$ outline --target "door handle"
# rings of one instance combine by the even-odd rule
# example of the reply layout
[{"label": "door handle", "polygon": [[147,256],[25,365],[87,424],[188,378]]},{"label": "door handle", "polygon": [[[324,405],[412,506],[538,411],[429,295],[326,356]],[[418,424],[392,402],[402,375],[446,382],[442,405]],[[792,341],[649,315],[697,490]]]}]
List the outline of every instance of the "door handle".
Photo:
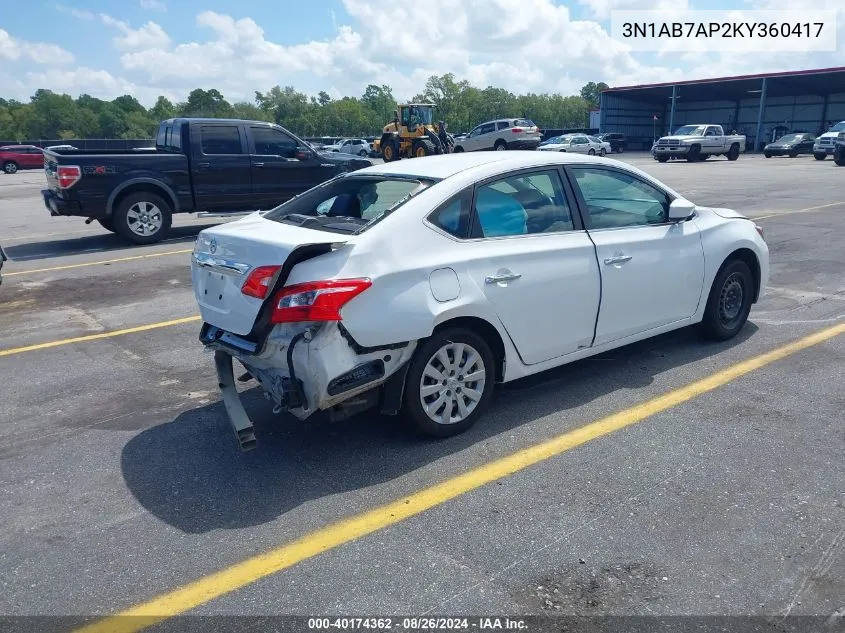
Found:
[{"label": "door handle", "polygon": [[264,164],[266,163],[260,162],[254,162],[256,163],[252,163],[253,167],[260,168],[264,167]]},{"label": "door handle", "polygon": [[604,265],[611,265],[615,264],[624,263],[631,260],[633,256],[618,255],[620,256],[616,256],[604,259]]},{"label": "door handle", "polygon": [[515,273],[498,273],[500,274],[485,276],[485,284],[490,284],[499,283],[516,280],[521,278],[521,274]]},{"label": "door handle", "polygon": [[202,162],[195,164],[200,168],[205,168],[210,167],[210,163],[208,162]]}]

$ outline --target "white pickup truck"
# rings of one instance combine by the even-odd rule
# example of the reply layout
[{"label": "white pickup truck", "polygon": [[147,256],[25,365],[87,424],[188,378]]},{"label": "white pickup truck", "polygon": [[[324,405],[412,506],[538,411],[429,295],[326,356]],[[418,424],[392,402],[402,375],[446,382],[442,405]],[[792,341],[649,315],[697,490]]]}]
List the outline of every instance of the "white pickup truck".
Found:
[{"label": "white pickup truck", "polygon": [[725,135],[722,126],[709,124],[696,124],[681,126],[673,135],[661,137],[653,147],[653,157],[660,162],[665,162],[672,158],[684,158],[690,162],[705,160],[711,156],[725,155],[729,160],[734,161],[745,151],[746,139],[745,135]]},{"label": "white pickup truck", "polygon": [[845,121],[841,121],[832,127],[826,132],[818,136],[815,140],[813,150],[813,154],[816,160],[824,160],[829,155],[834,154],[840,133],[845,132]]}]

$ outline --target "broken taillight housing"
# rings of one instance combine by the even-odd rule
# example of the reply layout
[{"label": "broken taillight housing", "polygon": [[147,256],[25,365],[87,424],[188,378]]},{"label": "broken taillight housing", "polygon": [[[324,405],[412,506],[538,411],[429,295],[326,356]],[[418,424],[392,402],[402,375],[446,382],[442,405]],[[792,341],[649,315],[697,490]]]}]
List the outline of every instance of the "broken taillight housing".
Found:
[{"label": "broken taillight housing", "polygon": [[284,288],[275,296],[271,323],[283,323],[313,321],[341,321],[340,309],[347,303],[372,285],[372,281],[366,277],[356,279],[330,280],[295,284]]},{"label": "broken taillight housing", "polygon": [[242,286],[242,293],[259,299],[264,299],[267,295],[271,286],[272,281],[276,273],[280,270],[281,266],[262,266],[256,268],[251,272]]}]

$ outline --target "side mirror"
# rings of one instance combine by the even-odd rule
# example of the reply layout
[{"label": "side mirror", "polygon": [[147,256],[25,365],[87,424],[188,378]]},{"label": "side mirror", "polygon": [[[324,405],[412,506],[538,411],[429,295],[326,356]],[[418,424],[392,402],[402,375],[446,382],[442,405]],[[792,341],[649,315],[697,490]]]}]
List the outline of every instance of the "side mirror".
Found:
[{"label": "side mirror", "polygon": [[688,200],[681,198],[679,198],[672,201],[670,205],[668,217],[669,221],[681,221],[687,219],[693,214],[696,205]]}]

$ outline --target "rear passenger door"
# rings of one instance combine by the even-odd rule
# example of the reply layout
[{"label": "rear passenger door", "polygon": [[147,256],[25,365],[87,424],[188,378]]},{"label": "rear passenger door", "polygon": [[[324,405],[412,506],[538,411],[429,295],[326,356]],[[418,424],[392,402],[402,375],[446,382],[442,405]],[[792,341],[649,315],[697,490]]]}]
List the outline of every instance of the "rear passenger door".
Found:
[{"label": "rear passenger door", "polygon": [[247,151],[245,135],[242,127],[236,124],[199,123],[191,126],[191,132],[193,136],[192,151],[192,178],[197,210],[222,211],[238,211],[256,208],[254,204],[250,157]]},{"label": "rear passenger door", "polygon": [[553,168],[520,171],[479,184],[475,190],[469,235],[473,240],[455,251],[465,253],[464,265],[475,286],[482,292],[516,347],[523,362],[528,365],[544,362],[591,346],[600,298],[600,277],[593,244],[574,213],[574,200],[566,190],[558,170]]}]

